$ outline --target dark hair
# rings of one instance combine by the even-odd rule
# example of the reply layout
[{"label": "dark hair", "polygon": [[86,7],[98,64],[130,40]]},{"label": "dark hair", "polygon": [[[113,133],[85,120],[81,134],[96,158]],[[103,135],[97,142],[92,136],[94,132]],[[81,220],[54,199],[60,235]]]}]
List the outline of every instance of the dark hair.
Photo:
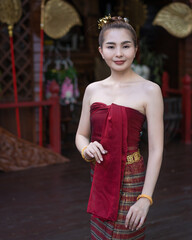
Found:
[{"label": "dark hair", "polygon": [[112,29],[116,28],[119,29],[123,28],[129,30],[131,32],[133,41],[134,42],[134,46],[137,47],[137,36],[135,31],[133,27],[127,22],[128,20],[121,17],[118,17],[114,16],[116,17],[111,17],[111,19],[107,20],[108,21],[104,24],[103,25],[101,30],[99,34],[99,45],[101,48],[104,40],[104,34],[108,29]]}]

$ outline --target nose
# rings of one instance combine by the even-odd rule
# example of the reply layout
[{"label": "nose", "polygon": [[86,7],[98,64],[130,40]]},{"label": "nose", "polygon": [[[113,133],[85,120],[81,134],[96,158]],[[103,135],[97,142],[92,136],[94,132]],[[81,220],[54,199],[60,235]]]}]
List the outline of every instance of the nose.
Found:
[{"label": "nose", "polygon": [[116,57],[122,57],[123,55],[121,47],[117,47],[116,50]]}]

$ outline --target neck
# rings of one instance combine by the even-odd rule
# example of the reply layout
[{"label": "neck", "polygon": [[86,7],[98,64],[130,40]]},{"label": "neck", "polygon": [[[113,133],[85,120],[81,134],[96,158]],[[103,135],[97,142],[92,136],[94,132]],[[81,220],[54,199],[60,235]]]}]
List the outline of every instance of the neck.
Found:
[{"label": "neck", "polygon": [[111,73],[110,80],[117,83],[131,82],[132,81],[135,74],[131,68],[129,70],[121,72],[115,71],[111,71]]}]

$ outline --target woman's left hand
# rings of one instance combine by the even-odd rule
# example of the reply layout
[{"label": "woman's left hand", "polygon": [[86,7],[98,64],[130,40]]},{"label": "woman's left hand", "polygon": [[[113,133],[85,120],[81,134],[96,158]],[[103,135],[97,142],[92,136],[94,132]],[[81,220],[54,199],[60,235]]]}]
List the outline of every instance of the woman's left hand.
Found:
[{"label": "woman's left hand", "polygon": [[146,217],[149,210],[150,204],[149,200],[145,198],[140,198],[135,204],[131,206],[126,216],[125,225],[126,228],[128,228],[133,231],[133,230],[137,230],[142,226],[144,222]]}]

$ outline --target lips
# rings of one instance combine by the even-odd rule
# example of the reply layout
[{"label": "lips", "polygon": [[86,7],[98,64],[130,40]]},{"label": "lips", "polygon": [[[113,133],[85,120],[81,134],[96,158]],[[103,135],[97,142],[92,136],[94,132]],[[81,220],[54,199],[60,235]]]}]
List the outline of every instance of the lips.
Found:
[{"label": "lips", "polygon": [[120,65],[124,64],[125,61],[115,61],[114,60],[115,64]]}]

